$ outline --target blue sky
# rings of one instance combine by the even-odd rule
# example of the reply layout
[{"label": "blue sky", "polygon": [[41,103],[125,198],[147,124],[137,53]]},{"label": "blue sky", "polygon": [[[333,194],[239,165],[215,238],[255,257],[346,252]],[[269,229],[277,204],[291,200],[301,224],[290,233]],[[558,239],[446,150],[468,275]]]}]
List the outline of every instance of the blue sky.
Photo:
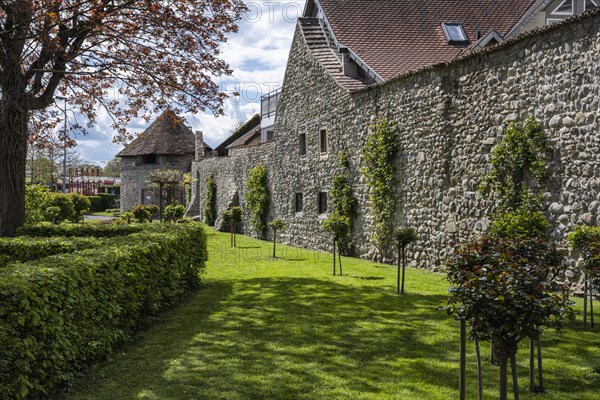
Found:
[{"label": "blue sky", "polygon": [[[260,95],[265,94],[281,86],[297,17],[301,15],[306,0],[283,0],[281,1],[245,1],[250,10],[240,23],[240,31],[230,37],[228,42],[222,46],[222,56],[234,71],[233,76],[219,81],[222,90],[226,92],[236,91],[240,93],[240,97],[230,97],[224,106],[225,115],[217,118],[208,112],[200,115],[183,114],[191,129],[203,131],[205,139],[212,147],[218,144],[231,133],[231,128],[240,122],[244,122],[260,109],[259,104]],[[112,143],[113,133],[110,117],[104,113],[100,112],[95,126],[89,129],[88,135],[77,138],[78,144],[76,148],[84,160],[100,165],[112,159],[124,146]],[[140,133],[153,121],[148,122],[141,118],[131,122],[128,128],[130,132]]]}]

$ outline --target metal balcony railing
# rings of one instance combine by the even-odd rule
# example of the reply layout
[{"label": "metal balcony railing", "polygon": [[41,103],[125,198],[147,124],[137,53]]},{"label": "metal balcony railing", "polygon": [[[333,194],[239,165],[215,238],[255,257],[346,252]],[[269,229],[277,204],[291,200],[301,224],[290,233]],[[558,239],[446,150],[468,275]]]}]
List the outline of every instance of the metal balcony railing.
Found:
[{"label": "metal balcony railing", "polygon": [[278,103],[280,98],[281,92],[281,87],[269,93],[261,96],[261,118],[270,118],[275,115]]}]

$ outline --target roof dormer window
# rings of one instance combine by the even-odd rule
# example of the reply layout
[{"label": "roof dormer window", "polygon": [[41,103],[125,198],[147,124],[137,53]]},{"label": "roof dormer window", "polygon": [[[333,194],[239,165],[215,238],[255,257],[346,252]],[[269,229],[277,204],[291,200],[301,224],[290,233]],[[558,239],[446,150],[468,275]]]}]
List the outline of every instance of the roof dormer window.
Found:
[{"label": "roof dormer window", "polygon": [[462,24],[458,23],[453,23],[445,22],[441,25],[448,44],[455,45],[468,44],[468,39],[463,28]]},{"label": "roof dormer window", "polygon": [[585,9],[586,11],[589,10],[596,8],[600,4],[600,0],[586,0],[585,3]]},{"label": "roof dormer window", "polygon": [[561,15],[573,15],[574,13],[574,4],[573,0],[565,0],[559,4],[552,12],[552,14]]}]

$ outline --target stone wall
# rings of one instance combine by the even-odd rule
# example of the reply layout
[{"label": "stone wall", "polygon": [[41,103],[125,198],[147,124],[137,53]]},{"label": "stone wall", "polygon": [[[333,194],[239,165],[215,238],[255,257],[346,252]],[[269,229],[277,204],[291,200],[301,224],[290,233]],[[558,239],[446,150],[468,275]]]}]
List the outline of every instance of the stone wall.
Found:
[{"label": "stone wall", "polygon": [[143,203],[142,194],[142,190],[151,188],[150,174],[157,169],[175,169],[184,172],[189,172],[193,157],[189,156],[157,155],[155,164],[143,164],[143,156],[131,157],[122,157],[120,162],[121,178],[121,184],[120,207],[122,212],[131,210],[136,205]]},{"label": "stone wall", "polygon": [[[370,238],[373,219],[368,202],[368,189],[360,173],[362,148],[372,119],[382,114],[396,121],[401,129],[397,199],[396,223],[415,227],[421,239],[409,255],[413,265],[430,268],[440,264],[447,254],[450,240],[462,240],[487,230],[492,206],[476,192],[488,165],[488,158],[494,143],[501,138],[504,125],[511,121],[520,121],[531,115],[541,122],[553,148],[552,176],[545,195],[556,238],[562,240],[569,229],[579,223],[598,224],[600,219],[600,12],[551,27],[445,65],[435,66],[351,94],[339,87],[311,55],[299,30],[295,33],[277,114],[275,140],[265,145],[234,151],[229,157],[205,159],[194,164],[194,173],[198,180],[197,190],[202,193],[207,175],[215,174],[221,213],[236,190],[244,206],[244,188],[249,168],[261,161],[267,166],[272,196],[271,216],[285,219],[289,226],[282,239],[290,244],[329,251],[329,240],[321,228],[322,217],[317,213],[317,194],[330,188],[331,178],[338,168],[338,153],[343,150],[350,154],[352,184],[361,208],[353,234],[357,255],[375,259],[377,255]],[[328,129],[329,153],[323,156],[317,148],[320,129]],[[294,192],[304,193],[304,211],[296,215],[294,208]],[[298,133],[306,133],[307,154],[300,157],[298,150]]]}]

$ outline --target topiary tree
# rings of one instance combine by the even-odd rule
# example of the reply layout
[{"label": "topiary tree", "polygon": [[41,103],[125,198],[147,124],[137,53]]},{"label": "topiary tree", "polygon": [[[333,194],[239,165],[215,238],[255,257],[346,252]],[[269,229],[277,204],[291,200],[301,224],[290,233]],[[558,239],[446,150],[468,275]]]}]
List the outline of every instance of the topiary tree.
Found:
[{"label": "topiary tree", "polygon": [[[342,216],[336,212],[332,212],[328,217],[323,223],[323,228],[331,234],[333,238],[333,275],[336,276],[336,246],[348,236],[350,232],[350,223],[348,217]],[[341,255],[338,251],[340,272],[340,276],[343,275]]]},{"label": "topiary tree", "polygon": [[267,184],[267,171],[265,166],[261,163],[251,169],[248,178],[246,188],[246,195],[247,207],[250,219],[250,223],[258,238],[264,238],[267,225],[266,223],[270,201],[270,195]]},{"label": "topiary tree", "polygon": [[[395,242],[396,242],[398,250],[398,259],[397,282],[397,293],[404,293],[405,274],[406,262],[406,246],[416,241],[418,237],[414,229],[407,227],[402,227],[397,229],[394,233]],[[402,279],[400,279],[400,267],[402,264],[402,273],[401,275]]]},{"label": "topiary tree", "polygon": [[566,237],[573,249],[581,251],[581,256],[579,266],[583,273],[584,277],[583,327],[587,327],[588,309],[588,297],[589,299],[589,314],[591,327],[594,327],[593,298],[595,288],[600,282],[600,227],[594,227],[578,226]]},{"label": "topiary tree", "polygon": [[500,400],[507,400],[507,366],[510,359],[513,372],[513,390],[518,397],[516,362],[517,346],[522,339],[529,337],[539,337],[539,327],[546,326],[561,329],[564,318],[573,317],[568,286],[558,283],[558,278],[564,273],[563,253],[558,251],[544,239],[509,239],[490,236],[484,237],[456,247],[453,254],[446,264],[448,279],[451,284],[450,295],[444,308],[450,314],[464,318],[471,329],[469,334],[472,338],[491,342],[500,365]]},{"label": "topiary tree", "polygon": [[164,212],[165,219],[168,223],[177,221],[182,219],[185,212],[185,207],[176,201],[172,202],[172,203],[165,207]]},{"label": "topiary tree", "polygon": [[222,215],[224,222],[230,226],[230,241],[232,247],[236,247],[236,237],[237,227],[242,221],[242,211],[241,207],[237,206],[233,206],[224,211]]},{"label": "topiary tree", "polygon": [[276,242],[277,230],[281,231],[287,229],[287,225],[284,220],[280,219],[276,219],[268,223],[268,225],[273,231],[273,258],[276,258]]},{"label": "topiary tree", "polygon": [[215,179],[213,175],[210,175],[207,179],[206,185],[207,189],[206,194],[206,199],[204,211],[204,222],[209,226],[214,226],[216,221],[217,213],[217,188]]},{"label": "topiary tree", "polygon": [[70,221],[75,223],[83,221],[85,213],[89,212],[91,208],[91,202],[87,197],[77,193],[70,193],[68,196],[73,204],[74,210],[73,214],[69,219]]},{"label": "topiary tree", "polygon": [[152,222],[152,214],[149,209],[145,205],[141,204],[137,204],[131,211],[136,219],[137,219],[139,223],[147,222],[148,221]]},{"label": "topiary tree", "polygon": [[375,243],[383,254],[387,252],[393,239],[393,216],[396,206],[396,196],[395,192],[397,175],[396,160],[400,148],[399,141],[399,129],[395,123],[384,117],[379,117],[370,127],[366,143],[362,150],[363,166],[362,171],[369,187],[369,201],[375,217],[375,224],[373,238]]}]

